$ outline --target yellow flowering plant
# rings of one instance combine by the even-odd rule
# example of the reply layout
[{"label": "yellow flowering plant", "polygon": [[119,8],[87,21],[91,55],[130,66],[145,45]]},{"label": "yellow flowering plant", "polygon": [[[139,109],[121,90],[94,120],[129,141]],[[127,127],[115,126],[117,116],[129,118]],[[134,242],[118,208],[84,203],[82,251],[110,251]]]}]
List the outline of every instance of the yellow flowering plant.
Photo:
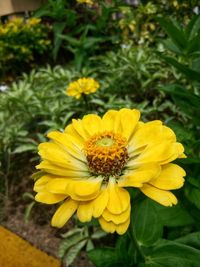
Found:
[{"label": "yellow flowering plant", "polygon": [[92,5],[95,3],[91,0],[76,0],[77,3],[82,4]]},{"label": "yellow flowering plant", "polygon": [[82,95],[87,95],[96,92],[100,86],[99,84],[95,79],[91,78],[81,78],[75,81],[71,82],[67,88],[66,92],[68,96],[71,96],[77,98],[75,99],[79,99]]},{"label": "yellow flowering plant", "polygon": [[[38,54],[41,55],[49,49],[51,43],[48,38],[48,34],[49,30],[48,27],[41,23],[41,19],[37,18],[30,18],[26,20],[22,18],[15,18],[5,23],[0,23],[0,65],[2,65],[2,72],[9,71],[14,72],[17,68],[18,65],[16,63],[20,61],[20,72],[23,65],[34,61],[34,59]],[[25,67],[27,70],[27,65]]]},{"label": "yellow flowering plant", "polygon": [[116,232],[121,235],[125,233],[129,227],[130,221],[131,206],[129,188],[135,188],[153,200],[164,206],[171,206],[177,204],[177,197],[170,191],[183,187],[185,172],[179,165],[171,162],[178,158],[185,158],[184,149],[181,143],[177,142],[175,134],[171,129],[163,125],[161,121],[157,120],[145,123],[139,120],[140,114],[139,110],[123,108],[119,110],[109,110],[101,117],[95,114],[90,114],[83,117],[83,119],[73,119],[71,124],[66,127],[64,132],[54,131],[47,134],[52,142],[46,142],[39,145],[39,154],[42,159],[41,163],[35,167],[40,170],[39,177],[35,182],[34,189],[37,193],[35,197],[36,201],[48,204],[60,203],[61,204],[55,213],[51,222],[52,226],[62,228],[75,212],[80,222],[90,222],[92,218],[96,218],[103,230],[109,233]]}]

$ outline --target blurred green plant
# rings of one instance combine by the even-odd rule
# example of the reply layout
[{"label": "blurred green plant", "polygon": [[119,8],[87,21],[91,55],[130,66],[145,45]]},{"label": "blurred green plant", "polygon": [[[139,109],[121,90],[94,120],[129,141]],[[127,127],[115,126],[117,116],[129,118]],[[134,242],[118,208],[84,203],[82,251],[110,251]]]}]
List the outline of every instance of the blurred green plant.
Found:
[{"label": "blurred green plant", "polygon": [[156,19],[156,15],[165,16],[171,16],[178,19],[182,19],[183,24],[188,24],[187,23],[194,13],[195,7],[198,7],[198,0],[190,1],[168,1],[164,0],[150,1],[141,1],[136,5],[130,6],[132,5],[123,6],[119,8],[119,12],[120,16],[118,22],[119,27],[122,33],[122,42],[132,44],[136,44],[155,45],[156,40],[157,36],[163,36],[161,29]]},{"label": "blurred green plant", "polygon": [[51,19],[52,21],[53,39],[54,47],[52,52],[54,60],[58,57],[57,56],[59,50],[62,43],[62,40],[59,35],[64,31],[67,26],[70,29],[76,25],[77,18],[77,14],[75,10],[74,11],[72,7],[70,10],[70,6],[68,1],[62,0],[55,1],[53,0],[48,0],[48,2],[40,7],[37,11],[34,12],[34,16],[37,18],[39,17],[43,17]]},{"label": "blurred green plant", "polygon": [[[200,188],[199,177],[200,169],[199,165],[200,159],[200,135],[199,133],[200,121],[200,57],[200,15],[194,17],[185,28],[181,28],[181,25],[174,21],[163,18],[157,18],[164,30],[165,30],[169,37],[164,43],[165,47],[172,53],[168,56],[160,55],[165,61],[174,67],[186,77],[189,83],[188,87],[184,86],[178,81],[167,86],[160,87],[160,89],[170,95],[174,102],[180,109],[182,113],[184,113],[187,119],[187,129],[182,125],[180,125],[173,121],[174,129],[178,129],[179,134],[187,149],[188,157],[183,163],[187,171],[187,177],[185,189],[185,196],[192,204],[188,205],[192,214],[195,219],[199,218],[200,212],[200,207],[199,203],[200,199]],[[196,236],[191,234],[190,237],[192,241]]]},{"label": "blurred green plant", "polygon": [[182,122],[176,117],[166,120],[167,125],[173,128],[177,135],[177,139],[183,143],[186,149],[187,159],[179,160],[179,164],[183,164],[187,174],[184,189],[178,191],[179,204],[174,207],[166,208],[148,199],[144,199],[133,190],[130,190],[134,201],[132,204],[132,223],[127,234],[118,238],[116,245],[113,247],[105,247],[92,250],[88,254],[92,262],[98,267],[130,266],[149,267],[169,267],[173,266],[182,267],[198,267],[200,258],[200,226],[199,222],[200,210],[200,189],[199,176],[200,170],[199,166],[200,158],[199,148],[200,142],[199,128],[200,124],[199,117],[200,108],[199,85],[199,68],[193,61],[198,61],[199,53],[199,16],[193,18],[185,29],[181,29],[181,25],[171,20],[163,18],[157,18],[163,28],[168,34],[170,39],[163,42],[170,51],[169,56],[165,56],[168,52],[164,49],[164,56],[161,55],[163,59],[179,72],[179,79],[171,79],[169,84],[158,85],[159,89],[170,95],[175,104],[180,109],[180,113],[184,114]]},{"label": "blurred green plant", "polygon": [[51,45],[50,41],[48,37],[49,28],[42,24],[40,19],[35,18],[31,18],[25,21],[23,18],[16,18],[12,20],[5,23],[0,23],[0,79],[2,75],[5,79],[5,75],[11,75],[12,73],[19,72],[19,62],[20,64],[20,73],[35,60],[34,58],[42,55],[49,50]]},{"label": "blurred green plant", "polygon": [[[54,44],[53,55],[54,60],[57,59],[59,51],[64,49],[68,52],[71,52],[74,57],[76,68],[80,70],[83,63],[87,63],[87,58],[95,53],[93,52],[102,52],[102,48],[108,49],[116,39],[114,32],[116,33],[115,23],[112,19],[113,14],[118,10],[117,8],[121,3],[123,1],[114,1],[111,3],[104,1],[99,1],[93,6],[89,6],[64,0],[60,0],[56,1],[52,0],[47,0],[49,1],[33,14],[36,17],[41,17],[48,20],[52,24]],[[109,36],[112,30],[112,37]]]},{"label": "blurred green plant", "polygon": [[[146,119],[162,118],[164,120],[179,116],[180,120],[184,119],[173,104],[155,89],[160,83],[164,83],[173,78],[173,74],[168,67],[164,64],[160,72],[156,72],[162,62],[154,56],[152,49],[136,48],[118,50],[115,55],[111,52],[101,57],[92,58],[90,68],[83,68],[80,72],[70,66],[64,68],[59,66],[52,68],[48,66],[37,71],[33,70],[29,75],[24,74],[20,81],[14,83],[5,91],[0,93],[0,158],[2,171],[6,182],[16,167],[15,160],[23,155],[30,161],[36,160],[35,156],[38,144],[45,141],[45,134],[49,131],[57,129],[63,129],[72,118],[81,117],[88,113],[95,113],[102,114],[109,109],[118,109],[123,107],[136,108],[140,109],[143,114],[144,121]],[[66,88],[71,81],[76,80],[82,77],[93,77],[100,82],[100,89],[94,94],[87,96],[87,106],[83,98],[76,100],[66,95]]]},{"label": "blurred green plant", "polygon": [[105,237],[107,234],[98,227],[95,228],[91,231],[87,225],[80,227],[76,227],[72,229],[61,235],[62,239],[62,240],[59,247],[58,256],[62,259],[64,266],[70,266],[74,261],[77,256],[80,252],[82,250],[85,248],[85,251],[89,251],[93,249],[95,245],[92,243],[96,240],[100,240],[100,238]]},{"label": "blurred green plant", "polygon": [[23,199],[26,200],[30,201],[29,202],[29,203],[26,207],[24,213],[24,219],[26,223],[30,220],[31,215],[33,207],[35,206],[36,202],[34,197],[31,193],[25,192],[23,195]]}]

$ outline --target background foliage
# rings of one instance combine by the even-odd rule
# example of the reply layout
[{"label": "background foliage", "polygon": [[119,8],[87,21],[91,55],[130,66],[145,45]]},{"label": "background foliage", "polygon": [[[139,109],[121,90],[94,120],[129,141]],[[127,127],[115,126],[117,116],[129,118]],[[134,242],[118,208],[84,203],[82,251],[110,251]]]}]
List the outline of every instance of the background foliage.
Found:
[{"label": "background foliage", "polygon": [[[199,165],[200,159],[200,54],[200,16],[195,14],[198,7],[198,1],[143,1],[138,5],[129,5],[122,1],[98,1],[92,6],[64,0],[50,1],[34,13],[34,18],[30,19],[25,23],[21,20],[0,24],[0,54],[5,55],[0,58],[0,68],[4,75],[4,82],[8,81],[6,72],[19,62],[23,71],[28,63],[40,65],[44,62],[37,59],[39,54],[48,55],[47,65],[23,74],[4,91],[0,93],[0,149],[1,171],[0,191],[3,196],[8,194],[10,186],[26,178],[22,175],[27,166],[34,166],[39,159],[36,154],[38,144],[46,140],[46,133],[56,129],[61,130],[74,118],[79,118],[88,113],[97,113],[101,115],[109,109],[118,109],[124,107],[140,109],[144,121],[160,119],[175,131],[178,140],[185,145],[187,159],[179,159],[178,163],[186,170],[187,174],[184,188],[176,192],[180,204],[171,208],[167,208],[141,196],[136,190],[129,190],[132,197],[132,222],[127,234],[120,237],[114,236],[111,240],[101,232],[95,222],[88,225],[79,225],[64,235],[58,254],[67,264],[71,264],[81,249],[87,250],[90,259],[98,267],[131,266],[146,267],[175,266],[198,267],[200,258],[200,169]],[[100,89],[94,94],[89,95],[86,102],[83,97],[78,101],[66,95],[66,87],[72,81],[81,77],[94,77],[100,84]],[[32,198],[25,216],[29,216],[34,202]],[[52,42],[52,55],[46,54]],[[27,56],[22,52],[24,46],[27,50]],[[16,174],[19,168],[22,174]],[[42,22],[35,18],[40,17]]]}]

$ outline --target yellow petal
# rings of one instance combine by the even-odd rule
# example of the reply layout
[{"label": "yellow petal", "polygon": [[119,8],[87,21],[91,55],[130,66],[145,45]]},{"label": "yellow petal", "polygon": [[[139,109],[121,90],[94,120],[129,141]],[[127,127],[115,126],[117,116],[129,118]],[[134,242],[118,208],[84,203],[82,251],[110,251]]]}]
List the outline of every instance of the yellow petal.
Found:
[{"label": "yellow petal", "polygon": [[41,143],[38,148],[39,150],[38,154],[42,157],[42,159],[51,161],[53,163],[59,166],[64,167],[70,164],[70,158],[67,152],[66,152],[62,149],[56,144],[51,142],[47,142],[45,143]]},{"label": "yellow petal", "polygon": [[176,143],[172,143],[170,147],[169,145],[169,155],[170,155],[168,159],[167,157],[164,161],[164,159],[160,161],[160,164],[166,164],[178,158],[179,158],[179,156],[183,154],[184,150],[184,148],[182,144],[177,142]]},{"label": "yellow petal", "polygon": [[165,164],[177,158],[179,153],[177,149],[176,143],[165,142],[161,143],[152,145],[149,145],[138,157],[134,159],[129,161],[129,165],[136,166],[143,164],[156,162],[160,164]]},{"label": "yellow petal", "polygon": [[116,110],[108,110],[110,111],[106,112],[102,119],[102,123],[101,128],[102,126],[102,131],[113,131],[114,129],[114,122],[116,117],[118,113]]},{"label": "yellow petal", "polygon": [[79,201],[87,201],[91,200],[95,198],[99,195],[102,181],[102,178],[90,178],[86,179],[69,179],[69,183],[67,185],[66,189],[66,193],[73,199]]},{"label": "yellow petal", "polygon": [[112,222],[117,225],[120,224],[124,223],[129,219],[130,215],[131,207],[129,206],[127,210],[124,212],[120,214],[113,214],[108,211],[110,210],[105,209],[102,215],[105,220],[109,222],[111,221]]},{"label": "yellow petal", "polygon": [[127,221],[121,224],[117,225],[116,226],[116,232],[120,235],[124,234],[127,230],[129,226],[130,222],[130,216]]},{"label": "yellow petal", "polygon": [[115,133],[117,133],[122,134],[123,132],[122,125],[121,124],[121,120],[120,111],[118,111],[114,121],[113,129]]},{"label": "yellow petal", "polygon": [[65,199],[68,196],[61,194],[54,194],[47,192],[40,192],[36,194],[35,199],[36,201],[48,204],[54,204],[59,202]]},{"label": "yellow petal", "polygon": [[82,120],[77,120],[73,119],[72,122],[72,126],[79,136],[80,135],[83,139],[84,141],[88,139],[90,136],[85,130],[82,123]]},{"label": "yellow petal", "polygon": [[67,199],[57,210],[53,216],[51,223],[52,226],[60,228],[64,226],[64,225],[70,218],[74,213],[76,210],[78,206],[78,203],[76,201],[69,199]]},{"label": "yellow petal", "polygon": [[142,187],[144,183],[145,183],[149,181],[153,178],[158,176],[161,170],[161,168],[158,164],[152,163],[153,164],[149,163],[151,164],[146,164],[136,169],[131,169],[126,171],[124,175],[122,175],[120,179],[118,181],[118,186],[121,187]]},{"label": "yellow petal", "polygon": [[183,178],[186,174],[184,170],[179,166],[175,164],[171,164],[172,163],[162,166],[162,169],[160,175],[156,178],[151,180],[149,183],[154,186],[160,189],[166,190],[170,190],[177,189],[183,186],[184,180],[184,178]]},{"label": "yellow petal", "polygon": [[53,174],[57,176],[62,176],[68,178],[77,178],[88,177],[89,175],[86,166],[84,170],[83,166],[82,169],[79,169],[79,163],[76,167],[76,165],[73,165],[73,170],[70,165],[69,168],[65,168],[55,165],[52,163],[46,160],[44,161],[42,161],[38,166],[37,164],[36,169],[41,169],[48,173]]},{"label": "yellow petal", "polygon": [[34,189],[33,190],[37,192],[39,192],[43,190],[44,190],[45,186],[51,179],[49,176],[43,175],[45,176],[43,176],[36,181],[34,185]]},{"label": "yellow petal", "polygon": [[173,142],[176,142],[176,136],[172,129],[168,127],[163,125],[162,128],[162,133],[163,137],[161,137],[165,140],[169,140]]},{"label": "yellow petal", "polygon": [[86,162],[86,159],[84,154],[80,148],[79,148],[77,144],[75,144],[75,140],[73,143],[73,138],[68,135],[64,133],[62,133],[58,131],[53,131],[48,134],[48,137],[54,141],[56,143],[68,154],[69,160],[77,159],[75,160]]},{"label": "yellow petal", "polygon": [[146,123],[145,123],[139,127],[137,131],[135,133],[130,142],[130,145],[134,147],[136,149],[143,146],[153,143],[158,143],[160,140],[160,138],[157,138],[161,135],[162,123],[162,122],[158,120],[156,120]]},{"label": "yellow petal", "polygon": [[77,182],[76,181],[76,186],[74,182],[74,188],[75,194],[79,195],[80,196],[85,196],[93,194],[96,192],[98,192],[100,189],[103,178],[93,178],[89,179],[81,180]]},{"label": "yellow petal", "polygon": [[53,178],[55,179],[51,179],[46,185],[45,188],[48,192],[56,194],[67,194],[67,188],[66,190],[68,183],[69,185],[69,179],[59,178]]},{"label": "yellow petal", "polygon": [[134,110],[124,108],[119,111],[121,124],[122,126],[122,133],[124,137],[128,140],[129,140],[133,133],[139,120],[140,116],[140,112],[138,110],[132,109]]},{"label": "yellow petal", "polygon": [[115,224],[111,222],[107,222],[107,221],[102,218],[104,217],[101,217],[98,219],[101,227],[104,231],[110,233],[114,233],[116,229],[116,225]]},{"label": "yellow petal", "polygon": [[163,126],[161,121],[157,120],[149,122],[142,124],[135,133],[131,140],[130,145],[134,147],[136,149],[143,146],[147,145],[156,144],[160,143],[164,141],[172,142],[176,142],[176,137],[173,131],[169,128],[165,126]]},{"label": "yellow petal", "polygon": [[99,222],[101,226],[104,231],[110,233],[114,233],[115,231],[119,234],[121,235],[125,233],[127,230],[130,223],[130,218],[125,222],[121,224],[116,225],[112,222],[108,222],[102,217],[100,217],[99,220]]},{"label": "yellow petal", "polygon": [[128,192],[123,188],[118,187],[116,183],[114,178],[110,178],[109,183],[107,188],[109,196],[108,205],[107,203],[107,208],[111,213],[116,214],[120,214],[124,212],[129,207],[130,203],[130,196]]},{"label": "yellow petal", "polygon": [[84,130],[91,136],[96,134],[100,131],[102,130],[101,127],[101,119],[98,115],[92,114],[88,115],[87,115],[83,117],[82,122]]},{"label": "yellow petal", "polygon": [[67,147],[72,145],[73,143],[73,149],[79,152],[81,151],[84,145],[84,143],[83,139],[81,139],[79,135],[78,138],[76,134],[70,134],[66,132],[53,131],[49,133],[48,134],[47,136],[53,140],[58,143],[62,146]]},{"label": "yellow petal", "polygon": [[145,195],[154,200],[162,205],[167,206],[171,206],[177,204],[177,200],[175,196],[171,192],[159,189],[150,185],[146,184],[141,188],[140,189]]},{"label": "yellow petal", "polygon": [[106,207],[108,200],[108,191],[103,189],[98,196],[94,199],[90,201],[84,202],[80,202],[77,212],[77,215],[80,221],[83,222],[87,222],[91,220],[92,218],[92,216],[96,218],[101,216],[103,212]]},{"label": "yellow petal", "polygon": [[77,212],[78,219],[82,222],[87,222],[91,221],[93,212],[93,205],[92,201],[88,201],[90,202],[81,202],[78,207]]},{"label": "yellow petal", "polygon": [[76,137],[77,143],[78,143],[82,144],[83,142],[84,144],[85,140],[75,129],[72,124],[69,124],[65,129],[64,133],[68,135],[73,136],[75,139]]},{"label": "yellow petal", "polygon": [[108,201],[108,196],[109,198],[108,191],[105,189],[103,189],[96,199],[93,200],[93,216],[96,218],[100,217],[105,209],[107,205]]}]

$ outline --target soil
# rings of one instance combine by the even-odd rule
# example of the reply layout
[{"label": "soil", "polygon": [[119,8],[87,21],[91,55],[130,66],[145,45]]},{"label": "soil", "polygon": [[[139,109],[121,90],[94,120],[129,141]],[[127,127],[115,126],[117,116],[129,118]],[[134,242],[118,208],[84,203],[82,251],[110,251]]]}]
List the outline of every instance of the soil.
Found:
[{"label": "soil", "polygon": [[[51,205],[43,205],[40,203],[36,203],[32,209],[31,213],[28,220],[29,221],[25,220],[25,210],[27,206],[31,203],[32,199],[24,199],[23,196],[24,192],[29,192],[34,195],[32,190],[33,186],[33,182],[30,177],[24,180],[19,184],[14,184],[9,186],[9,197],[4,199],[4,203],[3,218],[0,224],[23,238],[36,247],[50,255],[58,257],[57,253],[60,244],[62,240],[61,238],[61,234],[66,232],[74,226],[72,220],[68,222],[64,228],[60,229],[54,228],[50,226],[50,220],[56,208]],[[93,267],[94,265],[89,261],[85,252],[81,252],[71,267]]]}]

